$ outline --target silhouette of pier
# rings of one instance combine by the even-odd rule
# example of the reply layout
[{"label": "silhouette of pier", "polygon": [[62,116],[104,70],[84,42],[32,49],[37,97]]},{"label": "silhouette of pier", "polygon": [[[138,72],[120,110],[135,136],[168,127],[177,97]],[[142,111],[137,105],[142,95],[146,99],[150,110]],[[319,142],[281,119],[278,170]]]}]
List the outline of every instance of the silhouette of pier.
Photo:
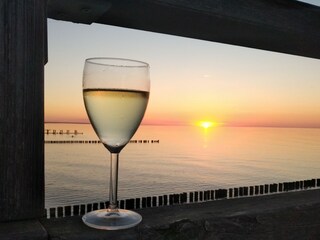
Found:
[{"label": "silhouette of pier", "polygon": [[58,134],[62,135],[65,134],[70,135],[74,135],[83,134],[83,133],[78,131],[78,130],[71,131],[69,130],[61,130],[57,131],[59,130],[49,129],[45,129],[45,134],[49,135],[50,134],[54,135]]}]

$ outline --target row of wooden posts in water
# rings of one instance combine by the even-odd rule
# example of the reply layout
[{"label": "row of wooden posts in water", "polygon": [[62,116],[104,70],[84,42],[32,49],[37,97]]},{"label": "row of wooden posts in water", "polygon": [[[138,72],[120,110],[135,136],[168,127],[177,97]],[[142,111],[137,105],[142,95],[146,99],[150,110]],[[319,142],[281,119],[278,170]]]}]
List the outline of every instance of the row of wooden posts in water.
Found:
[{"label": "row of wooden posts in water", "polygon": [[[127,199],[118,201],[118,206],[123,209],[140,209],[145,208],[166,206],[182,204],[186,204],[210,201],[225,199],[230,199],[242,197],[250,197],[294,191],[316,188],[320,187],[320,179],[312,179],[308,180],[304,180],[300,181],[268,184],[245,187],[238,187],[226,189],[209,190],[201,191],[195,191],[187,193],[185,192],[178,194],[174,194]],[[93,210],[104,209],[108,207],[109,203],[108,201],[104,202],[100,202],[68,206],[62,206],[46,209],[45,214],[47,218],[55,218],[82,215]]]},{"label": "row of wooden posts in water", "polygon": [[[102,142],[99,140],[45,140],[44,143],[53,144],[71,144],[71,143],[75,144],[79,143],[84,144],[97,144]],[[74,135],[83,134],[83,133],[76,130],[73,131],[73,132],[69,130],[64,131],[62,130],[56,131],[58,130],[45,129],[45,134],[49,135],[50,134],[57,135],[55,134],[65,135],[63,134],[70,135]],[[158,143],[161,141],[157,140],[131,140],[128,142],[133,143]]]},{"label": "row of wooden posts in water", "polygon": [[79,130],[74,130],[73,132],[69,130],[64,131],[62,130],[56,131],[58,130],[45,129],[45,134],[49,135],[50,134],[54,135],[58,134],[62,135],[64,134],[71,135],[75,135],[82,134],[84,133],[77,131]]},{"label": "row of wooden posts in water", "polygon": [[[98,144],[102,142],[99,140],[46,140],[43,142],[50,144],[79,144],[77,143],[86,144]],[[160,143],[160,140],[130,140],[129,143]]]}]

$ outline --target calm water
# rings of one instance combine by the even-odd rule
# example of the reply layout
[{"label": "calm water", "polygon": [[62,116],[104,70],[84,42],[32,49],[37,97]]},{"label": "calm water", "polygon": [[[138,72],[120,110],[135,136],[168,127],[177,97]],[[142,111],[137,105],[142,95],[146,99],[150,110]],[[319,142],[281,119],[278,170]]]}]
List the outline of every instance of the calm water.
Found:
[{"label": "calm water", "polygon": [[[133,139],[141,140],[160,140],[160,143],[129,143],[123,150],[120,155],[119,190],[119,199],[176,193],[200,190],[205,190],[279,182],[301,180],[320,177],[320,129],[270,128],[229,128],[225,127],[205,129],[198,127],[174,126],[141,126]],[[109,154],[102,144],[45,144],[46,174],[46,207],[70,205],[107,200],[108,196],[109,176]],[[98,140],[90,125],[86,124],[46,124],[46,129],[67,130],[82,132],[84,134],[72,135],[45,135],[45,140]]]}]

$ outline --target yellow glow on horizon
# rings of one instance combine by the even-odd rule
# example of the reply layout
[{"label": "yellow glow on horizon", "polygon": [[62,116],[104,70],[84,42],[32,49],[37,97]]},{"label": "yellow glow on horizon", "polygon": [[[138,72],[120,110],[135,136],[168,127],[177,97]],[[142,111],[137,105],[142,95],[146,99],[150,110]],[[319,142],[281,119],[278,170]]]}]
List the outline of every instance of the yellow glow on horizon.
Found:
[{"label": "yellow glow on horizon", "polygon": [[201,121],[197,124],[200,126],[206,129],[210,128],[211,127],[217,126],[218,125],[214,122],[210,121]]}]

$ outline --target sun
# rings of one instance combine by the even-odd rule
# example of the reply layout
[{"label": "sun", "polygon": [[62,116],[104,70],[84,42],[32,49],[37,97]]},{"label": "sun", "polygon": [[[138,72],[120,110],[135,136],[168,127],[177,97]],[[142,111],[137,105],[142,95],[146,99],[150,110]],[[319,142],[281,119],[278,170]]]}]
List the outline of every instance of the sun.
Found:
[{"label": "sun", "polygon": [[200,124],[198,125],[204,128],[207,129],[211,127],[215,126],[215,123],[211,121],[201,121],[197,124]]}]

